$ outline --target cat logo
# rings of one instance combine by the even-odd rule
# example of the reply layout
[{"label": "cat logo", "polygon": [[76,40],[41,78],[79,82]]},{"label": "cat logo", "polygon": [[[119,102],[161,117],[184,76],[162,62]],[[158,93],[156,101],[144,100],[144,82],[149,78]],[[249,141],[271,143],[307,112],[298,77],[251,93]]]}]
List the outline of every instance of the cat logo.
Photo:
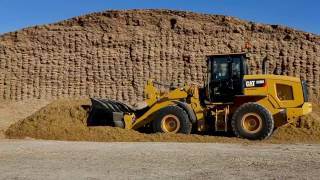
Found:
[{"label": "cat logo", "polygon": [[255,87],[255,80],[249,80],[251,81],[246,81],[245,83],[247,88],[248,87]]},{"label": "cat logo", "polygon": [[265,85],[265,81],[264,79],[261,79],[257,80],[246,80],[245,82],[245,86],[246,88],[255,87],[264,87]]}]

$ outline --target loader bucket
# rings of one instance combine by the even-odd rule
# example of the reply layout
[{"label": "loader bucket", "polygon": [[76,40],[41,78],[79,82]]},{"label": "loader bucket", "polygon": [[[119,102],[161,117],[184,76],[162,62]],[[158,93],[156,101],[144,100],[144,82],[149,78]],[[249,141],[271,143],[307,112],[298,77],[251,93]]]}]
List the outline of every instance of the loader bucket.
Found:
[{"label": "loader bucket", "polygon": [[105,99],[95,98],[91,98],[92,105],[89,114],[87,122],[88,127],[89,126],[114,126],[124,128],[124,126],[123,117],[124,113],[128,113],[133,112],[133,111],[130,107],[123,103],[118,101]]}]

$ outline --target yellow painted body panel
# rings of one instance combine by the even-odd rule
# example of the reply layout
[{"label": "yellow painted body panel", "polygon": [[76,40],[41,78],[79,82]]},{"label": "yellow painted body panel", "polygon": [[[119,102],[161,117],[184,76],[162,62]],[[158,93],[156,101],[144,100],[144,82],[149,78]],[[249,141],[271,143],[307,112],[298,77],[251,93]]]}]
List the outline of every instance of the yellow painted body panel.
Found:
[{"label": "yellow painted body panel", "polygon": [[311,112],[312,110],[312,104],[308,102],[302,105],[302,107],[292,108],[287,108],[288,121],[291,121],[298,117],[305,115]]},{"label": "yellow painted body panel", "polygon": [[[312,111],[312,105],[308,102],[304,102],[304,98],[302,88],[301,81],[299,78],[286,76],[274,75],[245,75],[243,80],[260,79],[264,79],[266,84],[266,85],[262,87],[244,88],[244,95],[266,95],[266,97],[256,102],[268,109],[271,113],[274,116],[282,112],[286,112],[286,121],[290,121],[295,118],[309,113]],[[279,91],[276,86],[277,84],[284,85],[292,87],[292,91],[293,99],[291,100],[282,100],[278,96],[277,92]],[[274,121],[277,121],[276,117]]]},{"label": "yellow painted body panel", "polygon": [[159,98],[160,94],[158,90],[154,85],[152,80],[148,80],[144,90],[144,95],[145,93],[146,100],[145,100],[147,104],[149,107],[153,105],[153,104],[158,101],[156,100]]},{"label": "yellow painted body panel", "polygon": [[145,94],[147,98],[146,100],[145,100],[150,108],[150,109],[137,119],[136,118],[134,114],[128,114],[124,116],[125,122],[125,128],[128,129],[137,129],[152,121],[152,115],[159,110],[165,107],[175,105],[177,104],[173,100],[178,100],[182,98],[186,98],[188,95],[189,86],[178,88],[165,94],[161,96],[159,92],[154,86],[153,82],[150,79],[145,87]]},{"label": "yellow painted body panel", "polygon": [[197,85],[191,85],[189,88],[189,94],[193,94],[192,95],[190,99],[190,103],[189,105],[193,110],[196,116],[197,120],[197,127],[198,131],[204,131],[206,129],[205,122],[205,116],[204,114],[205,108],[202,107],[200,102],[201,102],[199,93],[199,89]]},{"label": "yellow painted body panel", "polygon": [[246,75],[245,74],[244,79],[263,79],[263,78],[267,79],[271,80],[269,79],[284,81],[288,81],[300,83],[300,79],[296,77],[286,76],[282,75],[266,74],[259,74],[257,75]]},{"label": "yellow painted body panel", "polygon": [[170,106],[171,105],[175,105],[175,103],[171,101],[163,101],[165,102],[161,102],[157,103],[153,106],[145,113],[140,117],[137,119],[135,119],[135,116],[132,120],[131,118],[131,122],[129,121],[126,122],[126,124],[125,128],[128,129],[137,129],[148,123],[152,121],[151,117],[153,113],[157,112],[159,110],[164,107]]}]

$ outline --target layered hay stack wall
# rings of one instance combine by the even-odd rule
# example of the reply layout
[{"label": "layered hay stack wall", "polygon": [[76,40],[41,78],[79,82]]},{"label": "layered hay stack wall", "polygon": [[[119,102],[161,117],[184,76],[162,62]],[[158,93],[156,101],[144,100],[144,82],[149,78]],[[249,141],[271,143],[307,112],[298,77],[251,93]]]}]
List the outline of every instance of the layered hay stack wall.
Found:
[{"label": "layered hay stack wall", "polygon": [[264,25],[244,21],[230,17],[161,10],[133,10],[129,11],[110,11],[83,16],[53,24],[28,28],[0,36],[0,99],[15,100],[20,100],[32,98],[46,98],[95,96],[112,98],[132,103],[142,99],[143,93],[143,87],[147,79],[151,78],[157,81],[168,83],[173,82],[180,85],[186,82],[196,82],[202,85],[206,75],[206,67],[205,56],[210,54],[240,52],[249,52],[249,60],[252,73],[261,73],[262,60],[266,58],[269,63],[269,73],[288,75],[299,77],[307,81],[310,93],[314,97],[320,96],[320,36],[295,30],[277,25]]}]

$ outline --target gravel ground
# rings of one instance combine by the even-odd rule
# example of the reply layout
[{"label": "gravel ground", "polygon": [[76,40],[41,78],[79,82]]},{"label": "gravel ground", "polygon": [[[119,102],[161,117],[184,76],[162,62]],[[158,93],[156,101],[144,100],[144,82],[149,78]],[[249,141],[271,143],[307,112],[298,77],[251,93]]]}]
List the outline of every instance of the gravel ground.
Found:
[{"label": "gravel ground", "polygon": [[113,143],[46,141],[42,140],[5,140],[0,140],[0,179],[318,179],[320,175],[320,145],[307,145],[303,144],[293,145],[269,144],[255,144],[251,145],[239,144],[197,143]]}]

